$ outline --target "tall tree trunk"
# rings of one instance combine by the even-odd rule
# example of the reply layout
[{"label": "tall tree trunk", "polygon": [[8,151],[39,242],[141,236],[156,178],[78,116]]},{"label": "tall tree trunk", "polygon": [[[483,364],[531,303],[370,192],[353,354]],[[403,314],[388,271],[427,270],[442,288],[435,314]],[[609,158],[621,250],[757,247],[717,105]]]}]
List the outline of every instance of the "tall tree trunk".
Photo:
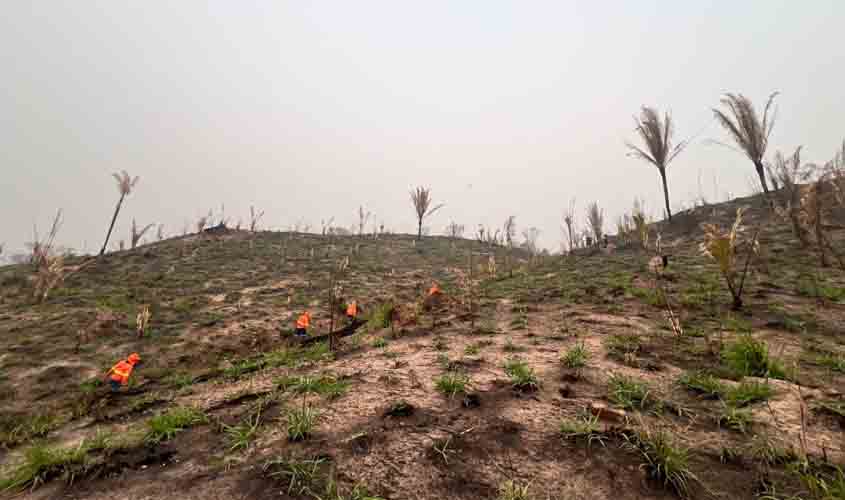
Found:
[{"label": "tall tree trunk", "polygon": [[668,187],[666,175],[665,168],[664,169],[660,169],[660,173],[662,181],[664,197],[665,207],[666,212],[669,223],[672,219],[672,215],[670,207],[669,198]]},{"label": "tall tree trunk", "polygon": [[418,230],[417,241],[419,241],[421,240],[422,230],[422,218],[419,218],[418,221]]},{"label": "tall tree trunk", "polygon": [[764,192],[767,199],[769,198],[769,190],[765,175],[765,171],[762,162],[756,161],[755,160],[754,164]]},{"label": "tall tree trunk", "polygon": [[107,234],[104,244],[99,254],[101,256],[103,256],[107,248],[107,245],[118,215],[125,197],[125,194],[121,194],[121,195],[115,209]]}]

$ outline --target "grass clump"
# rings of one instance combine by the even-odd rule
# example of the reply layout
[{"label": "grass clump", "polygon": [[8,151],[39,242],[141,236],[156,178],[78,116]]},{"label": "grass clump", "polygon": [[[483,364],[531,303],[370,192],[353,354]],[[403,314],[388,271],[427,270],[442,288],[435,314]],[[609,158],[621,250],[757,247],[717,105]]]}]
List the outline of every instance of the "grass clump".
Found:
[{"label": "grass clump", "polygon": [[530,494],[530,484],[521,484],[513,480],[507,480],[498,485],[498,493],[497,500],[529,500],[533,497]]},{"label": "grass clump", "polygon": [[469,378],[463,374],[453,372],[449,372],[442,375],[435,380],[435,386],[438,391],[451,398],[458,394],[466,393],[466,390],[470,383]]},{"label": "grass clump", "polygon": [[561,421],[559,430],[562,436],[566,439],[576,441],[583,441],[589,448],[595,441],[604,447],[605,439],[599,428],[598,417],[586,413],[574,419],[565,419]]},{"label": "grass clump", "polygon": [[335,399],[345,394],[349,384],[338,379],[334,376],[326,374],[316,376],[311,376],[307,375],[299,376],[291,376],[285,377],[276,381],[277,386],[282,390],[302,394],[310,393],[322,395],[330,399]]},{"label": "grass clump", "polygon": [[513,358],[506,361],[504,368],[505,373],[509,376],[512,386],[517,389],[523,391],[533,391],[539,388],[539,381],[533,369],[523,360],[517,358]]},{"label": "grass clump", "polygon": [[164,381],[170,386],[174,388],[179,390],[183,389],[192,385],[194,381],[194,377],[190,374],[186,373],[174,373],[166,378]]},{"label": "grass clump", "polygon": [[721,428],[722,427],[737,431],[744,434],[751,426],[753,419],[750,411],[746,409],[743,409],[728,405],[724,407],[720,415],[718,417],[717,422]]},{"label": "grass clump", "polygon": [[395,307],[393,303],[384,303],[375,307],[372,311],[367,322],[367,331],[373,331],[390,327],[394,315]]},{"label": "grass clump", "polygon": [[585,346],[584,343],[579,343],[566,351],[561,358],[561,361],[566,368],[580,371],[587,366],[590,355]]},{"label": "grass clump", "polygon": [[261,421],[260,408],[256,413],[248,417],[238,424],[233,426],[223,425],[223,430],[230,444],[229,452],[232,452],[247,448],[257,436]]},{"label": "grass clump", "polygon": [[669,435],[662,431],[656,431],[644,430],[625,437],[628,446],[632,449],[639,451],[644,460],[642,466],[649,478],[661,483],[664,487],[672,490],[682,498],[690,497],[692,482],[698,480],[689,467],[689,454],[687,449],[674,444]]},{"label": "grass clump", "polygon": [[605,339],[604,344],[609,356],[612,357],[621,359],[628,355],[634,354],[640,351],[642,347],[642,340],[638,335],[632,334],[615,334]]},{"label": "grass clump", "polygon": [[17,491],[26,488],[34,489],[56,477],[62,477],[69,483],[73,482],[74,478],[85,471],[89,461],[89,449],[84,441],[77,446],[70,448],[60,448],[43,445],[35,445],[25,451],[22,463],[12,470],[7,478],[0,480],[0,491]]},{"label": "grass clump", "polygon": [[322,476],[322,468],[327,459],[323,458],[307,459],[301,459],[284,457],[280,457],[269,461],[265,464],[264,469],[268,476],[282,480],[287,483],[287,495],[302,495],[311,492],[314,486]]},{"label": "grass clump", "polygon": [[646,383],[637,379],[623,375],[613,374],[609,380],[609,400],[615,404],[625,409],[645,409],[651,402],[650,389]]},{"label": "grass clump", "polygon": [[754,339],[749,333],[741,335],[735,342],[727,346],[722,354],[723,361],[737,374],[743,376],[768,377],[780,379],[786,379],[786,372],[781,363],[769,356],[768,347],[765,342]]},{"label": "grass clump", "polygon": [[464,350],[464,354],[468,356],[475,356],[479,354],[480,350],[480,346],[476,343],[477,344],[471,344],[466,346]]},{"label": "grass clump", "polygon": [[799,458],[794,449],[785,447],[780,444],[770,434],[756,434],[751,442],[750,449],[750,453],[753,458],[767,465],[782,465],[794,462]]},{"label": "grass clump", "polygon": [[759,401],[764,401],[770,398],[775,392],[769,384],[755,381],[752,382],[744,381],[738,385],[726,391],[724,395],[725,400],[732,406],[743,407]]},{"label": "grass clump", "polygon": [[286,428],[288,440],[292,442],[300,441],[308,438],[311,434],[316,424],[320,411],[310,406],[305,406],[291,410],[287,412],[286,420]]},{"label": "grass clump", "polygon": [[145,437],[145,441],[150,444],[155,444],[172,439],[179,432],[190,427],[208,422],[207,416],[200,409],[192,407],[178,407],[172,409],[165,413],[154,417],[147,421],[147,425],[149,429]]},{"label": "grass clump", "polygon": [[59,419],[53,415],[47,414],[36,414],[38,415],[28,416],[22,418],[14,417],[7,417],[0,420],[0,445],[9,447],[28,442],[34,439],[45,437],[51,431],[56,428],[59,423]]},{"label": "grass clump", "polygon": [[386,348],[388,344],[386,339],[380,337],[376,339],[375,339],[372,345],[375,348]]},{"label": "grass clump", "polygon": [[683,373],[678,380],[678,384],[683,387],[708,399],[719,399],[727,390],[727,386],[716,377],[708,373],[697,371]]}]

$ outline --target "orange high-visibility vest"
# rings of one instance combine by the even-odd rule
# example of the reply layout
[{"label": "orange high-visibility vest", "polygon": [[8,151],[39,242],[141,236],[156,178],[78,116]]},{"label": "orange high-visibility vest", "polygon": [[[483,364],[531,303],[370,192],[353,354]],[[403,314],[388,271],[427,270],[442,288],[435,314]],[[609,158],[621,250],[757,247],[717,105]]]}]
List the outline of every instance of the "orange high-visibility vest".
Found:
[{"label": "orange high-visibility vest", "polygon": [[440,290],[438,286],[437,285],[433,285],[430,289],[429,292],[429,296],[432,296],[440,293]]},{"label": "orange high-visibility vest", "polygon": [[111,379],[124,385],[127,383],[132,372],[134,367],[134,365],[130,363],[126,360],[122,360],[112,367],[110,371]]},{"label": "orange high-visibility vest", "polygon": [[348,305],[346,313],[348,316],[355,317],[357,316],[357,302],[354,301],[349,304]]},{"label": "orange high-visibility vest", "polygon": [[296,323],[296,327],[304,329],[309,327],[310,321],[310,316],[308,313],[304,313],[298,318]]}]

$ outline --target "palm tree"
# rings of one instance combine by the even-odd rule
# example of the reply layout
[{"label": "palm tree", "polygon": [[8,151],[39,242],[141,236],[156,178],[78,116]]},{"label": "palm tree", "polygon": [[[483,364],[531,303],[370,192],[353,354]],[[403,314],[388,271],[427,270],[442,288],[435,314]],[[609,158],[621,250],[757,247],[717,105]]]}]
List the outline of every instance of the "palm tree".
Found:
[{"label": "palm tree", "polygon": [[100,256],[104,255],[107,245],[118,215],[125,197],[130,194],[133,188],[139,180],[139,177],[131,178],[125,170],[119,174],[114,172],[113,177],[116,179],[120,197],[115,209],[107,234],[104,244],[100,252]]},{"label": "palm tree", "polygon": [[720,103],[726,107],[730,115],[714,108],[713,112],[716,119],[730,134],[738,146],[754,164],[756,170],[766,197],[769,197],[769,190],[766,180],[763,158],[768,144],[768,140],[774,125],[776,112],[769,116],[770,109],[778,92],[773,92],[767,100],[761,120],[750,100],[741,94],[725,94]]},{"label": "palm tree", "polygon": [[425,219],[444,206],[444,204],[440,204],[431,208],[433,200],[430,188],[418,187],[410,191],[410,194],[418,221],[418,230],[417,241],[421,240],[422,232],[422,224]]},{"label": "palm tree", "polygon": [[631,156],[644,160],[654,165],[658,170],[661,177],[663,188],[665,207],[668,220],[671,221],[672,216],[670,206],[666,171],[669,164],[686,146],[687,142],[683,141],[673,146],[673,123],[670,115],[666,112],[662,121],[658,113],[654,108],[643,106],[640,117],[634,117],[636,125],[636,131],[640,137],[645,147],[641,148],[631,143],[626,143]]}]

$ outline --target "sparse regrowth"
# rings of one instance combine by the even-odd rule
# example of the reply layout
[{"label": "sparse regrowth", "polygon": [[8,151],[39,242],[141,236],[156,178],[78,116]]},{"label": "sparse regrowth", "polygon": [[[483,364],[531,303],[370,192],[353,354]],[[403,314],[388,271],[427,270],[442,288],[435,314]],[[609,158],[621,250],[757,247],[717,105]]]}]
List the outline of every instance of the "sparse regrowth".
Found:
[{"label": "sparse regrowth", "polygon": [[740,336],[737,340],[726,347],[722,354],[722,358],[726,365],[739,375],[745,376],[768,377],[782,379],[786,377],[786,371],[780,362],[770,357],[767,343],[752,337],[748,332]]},{"label": "sparse regrowth", "polygon": [[[743,307],[742,296],[752,257],[758,252],[758,236],[759,232],[755,232],[751,238],[744,242],[741,237],[742,227],[742,218],[745,208],[738,208],[736,214],[736,218],[730,230],[726,231],[714,224],[703,224],[704,242],[700,244],[702,253],[716,262],[730,292],[733,300],[733,309],[737,310]],[[744,264],[741,269],[738,262],[739,252],[744,246],[746,254]]]},{"label": "sparse regrowth", "polygon": [[559,430],[562,436],[566,439],[576,441],[581,441],[589,448],[594,442],[604,446],[605,442],[605,437],[600,429],[598,416],[595,416],[588,413],[585,413],[573,419],[565,419],[561,421]]},{"label": "sparse regrowth", "polygon": [[566,351],[561,358],[563,365],[567,368],[575,370],[579,373],[585,366],[586,368],[590,355],[582,341]]},{"label": "sparse regrowth", "polygon": [[504,369],[506,374],[509,376],[512,386],[516,389],[523,391],[533,391],[539,388],[539,381],[534,371],[524,360],[517,358],[513,358],[506,361]]},{"label": "sparse regrowth", "polygon": [[180,432],[190,427],[204,423],[209,420],[203,411],[194,407],[176,407],[162,414],[151,418],[147,423],[149,429],[145,438],[145,441],[151,444],[155,444],[172,439]]},{"label": "sparse regrowth", "polygon": [[320,414],[319,410],[309,405],[289,410],[286,417],[286,426],[287,436],[289,441],[300,441],[310,437],[316,424]]},{"label": "sparse regrowth", "polygon": [[693,485],[698,479],[689,467],[689,454],[688,450],[674,443],[666,432],[646,429],[626,436],[628,446],[639,452],[643,459],[643,467],[650,478],[660,482],[663,486],[675,491],[681,498],[687,498],[691,495]]},{"label": "sparse regrowth", "polygon": [[653,402],[648,385],[643,381],[623,375],[617,374],[612,374],[608,382],[609,393],[608,397],[613,403],[625,409],[643,409]]},{"label": "sparse regrowth", "polygon": [[455,395],[465,393],[470,383],[469,377],[463,374],[452,372],[447,372],[440,376],[435,381],[435,386],[438,391],[450,398],[454,397]]}]

